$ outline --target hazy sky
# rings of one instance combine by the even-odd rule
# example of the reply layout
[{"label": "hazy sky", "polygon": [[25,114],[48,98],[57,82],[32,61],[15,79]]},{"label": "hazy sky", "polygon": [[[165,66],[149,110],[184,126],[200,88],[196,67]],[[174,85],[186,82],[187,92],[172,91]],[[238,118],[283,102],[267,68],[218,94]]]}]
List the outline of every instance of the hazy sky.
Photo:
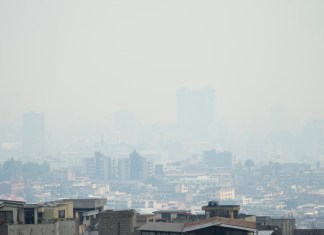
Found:
[{"label": "hazy sky", "polygon": [[49,114],[70,113],[76,117],[77,121],[102,122],[115,111],[127,109],[134,112],[141,119],[149,123],[174,121],[176,112],[176,89],[183,87],[212,88],[216,90],[218,116],[234,127],[254,125],[258,118],[262,124],[266,124],[268,117],[278,104],[284,108],[291,121],[302,122],[315,118],[324,118],[324,0],[286,1],[281,0],[261,1],[191,1],[187,0],[139,1],[129,1],[113,0],[106,1],[62,0],[49,1],[39,0],[0,0],[0,123],[4,125],[16,122],[21,119],[21,113],[32,110],[44,112]]}]

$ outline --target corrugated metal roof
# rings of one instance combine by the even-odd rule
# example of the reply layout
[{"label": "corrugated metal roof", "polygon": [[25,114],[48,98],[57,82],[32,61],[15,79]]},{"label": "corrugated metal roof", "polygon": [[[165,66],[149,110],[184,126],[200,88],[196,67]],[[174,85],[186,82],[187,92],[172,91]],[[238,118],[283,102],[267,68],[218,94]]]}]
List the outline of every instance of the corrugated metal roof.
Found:
[{"label": "corrugated metal roof", "polygon": [[175,214],[187,213],[191,214],[191,210],[159,210],[157,211],[153,211],[154,215],[156,213],[177,213]]},{"label": "corrugated metal roof", "polygon": [[[254,222],[246,221],[238,219],[232,219],[220,217],[212,217],[212,218],[196,221],[184,223],[172,223],[154,222],[150,222],[139,228],[140,231],[149,231],[172,232],[183,232],[194,231],[196,230],[214,226],[225,227],[239,230],[252,231],[256,231],[256,223]],[[272,235],[270,234],[262,234],[265,235]]]},{"label": "corrugated metal roof", "polygon": [[146,224],[138,229],[138,230],[143,231],[151,231],[168,232],[182,232],[184,224],[185,223],[173,223],[155,222],[150,222]]},{"label": "corrugated metal roof", "polygon": [[262,231],[258,231],[258,235],[270,235],[275,231],[273,230],[266,230]]},{"label": "corrugated metal roof", "polygon": [[238,219],[233,219],[221,217],[213,217],[211,218],[197,221],[189,222],[185,224],[185,228],[199,226],[203,224],[207,224],[218,223],[222,225],[223,227],[227,225],[244,228],[255,229],[256,229],[256,223],[254,222],[246,221]]}]

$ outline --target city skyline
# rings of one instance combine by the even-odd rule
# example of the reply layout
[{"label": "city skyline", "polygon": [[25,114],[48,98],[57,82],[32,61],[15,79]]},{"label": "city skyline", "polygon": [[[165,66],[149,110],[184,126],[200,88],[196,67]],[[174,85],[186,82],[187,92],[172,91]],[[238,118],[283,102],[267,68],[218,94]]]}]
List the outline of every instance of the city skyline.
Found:
[{"label": "city skyline", "polygon": [[182,234],[301,235],[323,233],[324,227],[324,0],[269,1],[249,0],[220,1],[170,0],[157,1],[145,0],[95,0],[0,0],[0,234],[52,234],[95,235],[114,234],[123,235]]},{"label": "city skyline", "polygon": [[288,116],[288,124],[294,128],[314,119],[324,119],[322,100],[324,54],[323,38],[324,34],[323,15],[324,5],[322,1],[285,3],[276,0],[269,3],[252,1],[233,3],[208,1],[202,4],[189,1],[154,3],[147,1],[131,3],[112,1],[108,2],[100,1],[95,6],[85,1],[56,1],[50,4],[33,1],[27,4],[22,1],[0,1],[0,27],[3,32],[0,37],[0,101],[0,126],[18,124],[22,113],[31,111],[47,113],[51,126],[51,119],[61,124],[82,126],[94,123],[105,123],[118,110],[128,110],[135,113],[138,118],[148,125],[158,123],[170,123],[176,119],[176,107],[175,103],[176,91],[182,87],[201,88],[207,87],[215,90],[217,98],[218,116],[233,130],[263,129],[268,127],[271,110],[278,106],[283,106]]}]

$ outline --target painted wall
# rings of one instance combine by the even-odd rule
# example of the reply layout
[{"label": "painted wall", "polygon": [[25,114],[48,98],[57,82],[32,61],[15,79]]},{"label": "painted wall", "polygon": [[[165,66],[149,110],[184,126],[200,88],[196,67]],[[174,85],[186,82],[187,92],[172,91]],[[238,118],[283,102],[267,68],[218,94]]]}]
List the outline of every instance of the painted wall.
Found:
[{"label": "painted wall", "polygon": [[59,217],[59,211],[61,210],[65,210],[65,219],[70,218],[68,219],[72,219],[73,217],[73,203],[71,202],[69,203],[68,203],[54,207],[48,207],[42,208],[43,214],[43,219],[47,220],[58,219]]},{"label": "painted wall", "polygon": [[68,220],[64,221],[59,221],[55,223],[49,224],[39,224],[9,225],[8,228],[8,235],[28,235],[32,234],[33,235],[78,235],[79,228],[78,227],[78,222],[75,220]]},{"label": "painted wall", "polygon": [[[24,221],[24,217],[23,208],[20,208],[8,206],[5,206],[1,208],[0,211],[12,211],[13,213],[13,218],[14,224],[18,224],[18,221],[18,220],[21,221],[23,222]],[[18,219],[17,221],[17,217]]]}]

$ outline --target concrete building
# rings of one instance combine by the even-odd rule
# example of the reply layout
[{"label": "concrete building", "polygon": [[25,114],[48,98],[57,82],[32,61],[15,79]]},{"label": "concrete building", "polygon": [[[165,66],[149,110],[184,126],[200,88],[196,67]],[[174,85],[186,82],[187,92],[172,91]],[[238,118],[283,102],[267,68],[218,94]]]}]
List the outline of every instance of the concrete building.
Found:
[{"label": "concrete building", "polygon": [[24,222],[24,207],[26,203],[21,201],[20,201],[0,200],[0,224],[20,224]]},{"label": "concrete building", "polygon": [[222,201],[225,200],[234,200],[235,198],[235,189],[233,188],[219,188],[217,191],[216,198],[217,198]]},{"label": "concrete building", "polygon": [[241,220],[233,219],[218,217],[212,217],[212,218],[201,220],[189,222],[181,223],[160,223],[158,222],[148,223],[138,229],[141,233],[141,235],[158,235],[162,234],[169,235],[185,235],[183,234],[192,235],[235,235],[248,235],[257,234],[256,226],[256,222],[250,222]]},{"label": "concrete building", "polygon": [[27,224],[50,223],[57,220],[62,219],[73,219],[73,202],[67,202],[57,201],[34,204],[27,204],[24,202],[18,201],[0,200],[0,223],[13,224]]},{"label": "concrete building", "polygon": [[118,159],[118,179],[122,181],[126,181],[130,180],[130,162],[129,158],[125,158],[121,159]]},{"label": "concrete building", "polygon": [[136,216],[136,229],[134,230],[138,229],[138,228],[143,226],[149,222],[155,222],[155,215],[153,214],[141,214],[137,213]]},{"label": "concrete building", "polygon": [[54,169],[52,172],[53,182],[60,184],[63,184],[65,182],[70,181],[75,179],[75,174],[72,169],[68,168],[62,168],[58,169]]},{"label": "concrete building", "polygon": [[295,219],[284,218],[276,219],[266,216],[257,216],[256,219],[257,226],[258,230],[270,230],[275,231],[274,235],[294,235],[295,227]]},{"label": "concrete building", "polygon": [[107,199],[105,198],[87,198],[85,199],[64,199],[61,201],[65,202],[69,202],[73,203],[73,209],[74,217],[79,219],[79,224],[81,225],[83,224],[87,226],[94,225],[98,223],[98,214],[103,211],[105,206],[107,203]]},{"label": "concrete building", "polygon": [[169,222],[177,222],[190,221],[191,219],[191,214],[190,210],[157,210],[159,211],[154,211],[153,213],[155,216],[155,221],[160,222],[158,221]]},{"label": "concrete building", "polygon": [[210,150],[208,151],[204,151],[203,156],[203,161],[206,166],[211,167],[228,168],[232,168],[232,153],[230,152],[218,152],[214,150]]},{"label": "concrete building", "polygon": [[201,210],[205,211],[206,218],[211,218],[216,216],[221,217],[229,218],[233,219],[237,219],[239,216],[240,206],[238,205],[220,205],[218,202],[214,201],[210,201],[207,206],[203,206]]},{"label": "concrete building", "polygon": [[130,179],[133,180],[138,180],[145,181],[148,177],[153,176],[154,172],[154,164],[152,160],[145,158],[141,156],[137,153],[135,149],[134,150],[130,155],[129,157],[130,167]]},{"label": "concrete building", "polygon": [[73,209],[73,203],[71,202],[53,201],[54,202],[49,202],[34,204],[26,204],[25,208],[24,209],[24,223],[27,224],[38,224],[51,223],[58,220],[72,219],[74,218]]},{"label": "concrete building", "polygon": [[154,175],[154,163],[152,159],[143,158],[142,161],[142,171],[140,173],[140,179],[143,181],[145,181],[150,177]]},{"label": "concrete building", "polygon": [[60,220],[52,223],[42,224],[27,224],[7,225],[9,224],[4,225],[0,225],[0,234],[3,235],[46,235],[79,235],[79,228],[77,220]]},{"label": "concrete building", "polygon": [[112,179],[113,179],[113,167],[112,160],[111,158],[106,156],[99,152],[95,152],[95,156],[93,157],[88,157],[83,159],[84,169],[86,174],[89,178],[98,182],[106,182]]},{"label": "concrete building", "polygon": [[136,225],[135,211],[133,210],[121,210],[119,211],[107,210],[100,213],[99,214],[99,235],[131,235],[134,233],[134,229]]},{"label": "concrete building", "polygon": [[29,234],[37,235],[64,235],[68,234],[75,235],[79,235],[79,222],[73,218],[73,202],[49,202],[37,204],[26,204],[25,202],[17,201],[0,200],[0,235],[31,235]]},{"label": "concrete building", "polygon": [[295,229],[294,231],[294,235],[324,235],[324,229]]}]

